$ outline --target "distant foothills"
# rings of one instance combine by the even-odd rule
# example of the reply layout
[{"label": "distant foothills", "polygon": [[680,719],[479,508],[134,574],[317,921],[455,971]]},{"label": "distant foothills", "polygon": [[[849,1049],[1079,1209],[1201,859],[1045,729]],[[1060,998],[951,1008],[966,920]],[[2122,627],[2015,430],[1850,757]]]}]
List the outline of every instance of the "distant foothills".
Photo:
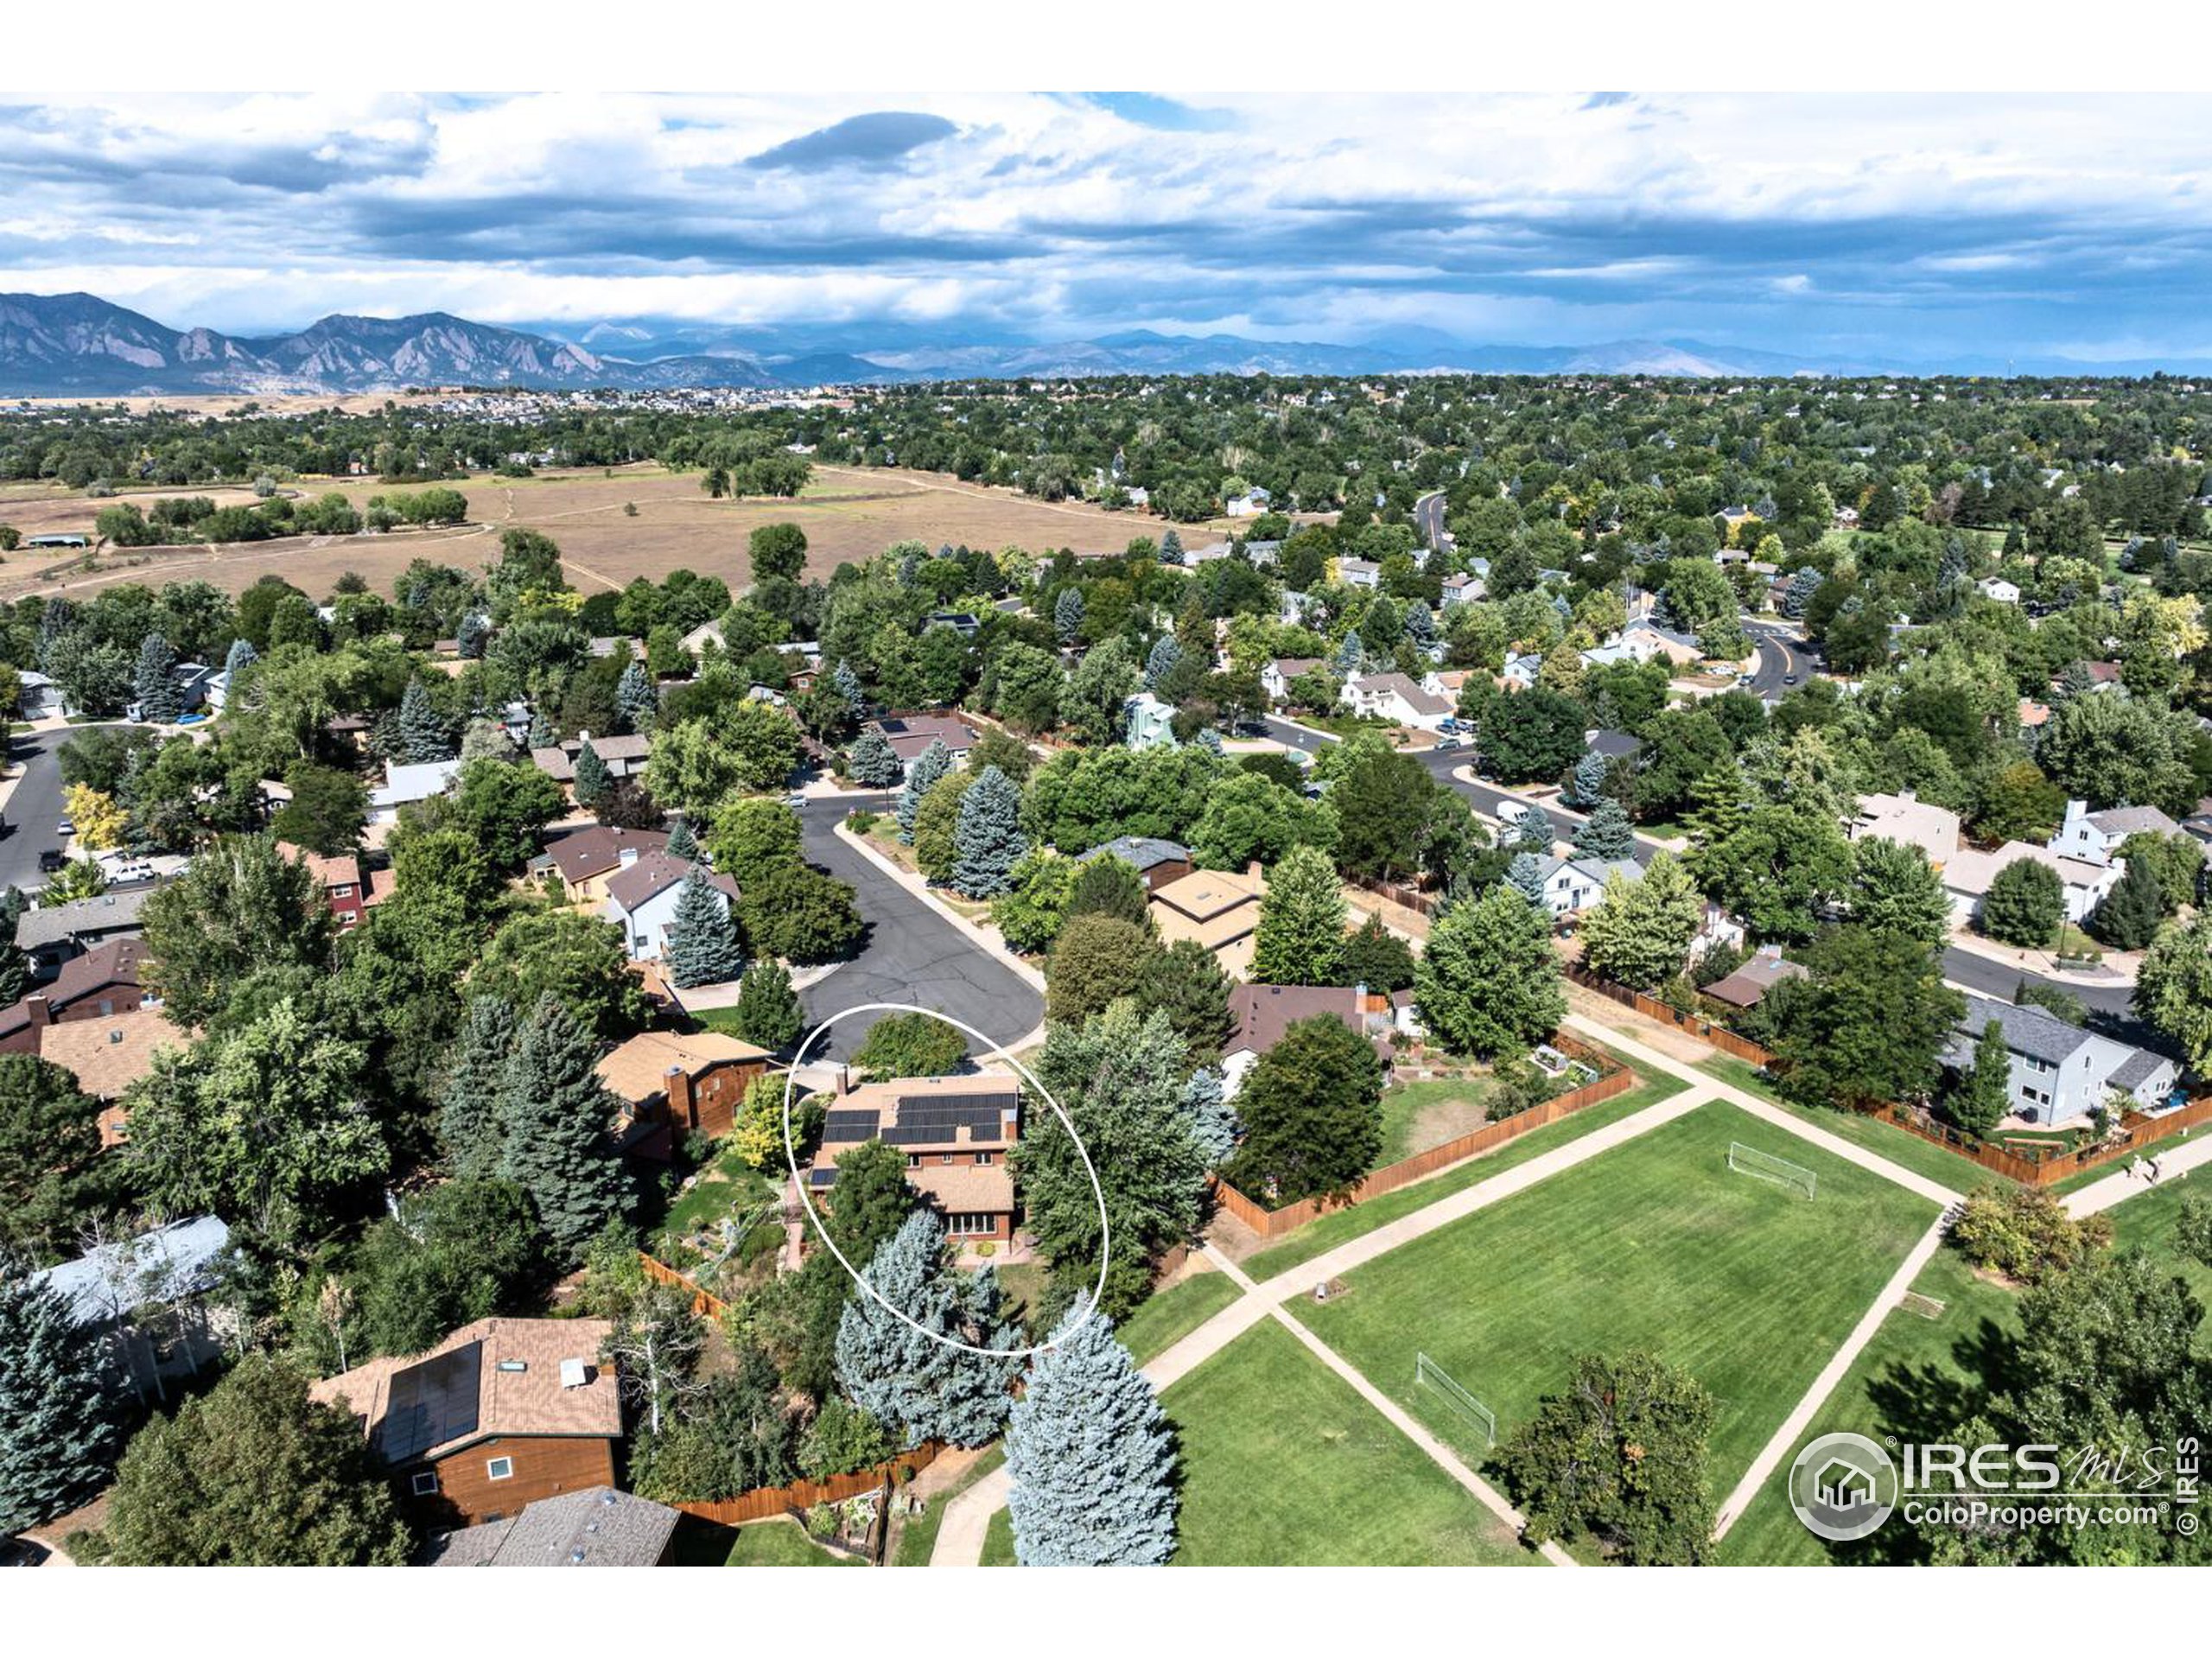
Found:
[{"label": "distant foothills", "polygon": [[0,294],[0,397],[178,394],[354,393],[427,386],[654,389],[690,386],[776,388],[976,379],[1223,373],[1303,376],[1444,372],[1756,378],[1799,375],[2052,374],[2071,377],[2207,370],[2205,363],[1954,360],[1917,364],[1869,358],[1815,358],[1679,340],[1629,340],[1576,346],[1471,345],[1428,328],[1405,327],[1359,344],[1259,340],[1230,334],[1172,335],[1142,329],[1058,342],[1014,338],[952,323],[932,328],[901,322],[744,326],[657,319],[601,321],[579,332],[558,324],[512,329],[434,312],[397,318],[332,315],[294,333],[237,337],[202,327],[179,330],[92,295]]}]

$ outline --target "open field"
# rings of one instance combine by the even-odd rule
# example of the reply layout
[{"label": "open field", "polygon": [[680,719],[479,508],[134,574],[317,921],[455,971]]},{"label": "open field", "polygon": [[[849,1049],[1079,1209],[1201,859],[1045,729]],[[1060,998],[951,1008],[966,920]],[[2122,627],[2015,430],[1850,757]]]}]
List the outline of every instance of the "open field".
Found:
[{"label": "open field", "polygon": [[[2170,1180],[2126,1199],[2107,1212],[2113,1224],[2114,1249],[2141,1249],[2161,1265],[2185,1280],[2201,1303],[2212,1309],[2212,1269],[2181,1250],[2175,1237],[2193,1185],[2196,1192],[2212,1203],[2212,1183]],[[2199,1348],[2212,1348],[2212,1318],[2199,1327]]]},{"label": "open field", "polygon": [[1486,1154],[1434,1176],[1355,1206],[1332,1211],[1242,1260],[1241,1266],[1256,1280],[1282,1273],[1384,1224],[1677,1094],[1687,1085],[1670,1077],[1648,1081],[1613,1100],[1599,1103],[1558,1122],[1534,1129]]},{"label": "open field", "polygon": [[1117,1327],[1116,1336],[1140,1364],[1147,1363],[1236,1300],[1241,1293],[1237,1284],[1224,1272],[1197,1272],[1152,1296]]},{"label": "open field", "polygon": [[[658,579],[677,567],[721,577],[739,589],[749,578],[745,544],[751,530],[771,522],[798,522],[810,537],[809,574],[824,577],[840,563],[869,557],[899,539],[995,548],[1015,544],[1042,554],[1066,545],[1083,550],[1119,550],[1131,537],[1163,531],[1165,521],[1072,503],[1047,503],[938,474],[823,467],[799,499],[712,500],[701,491],[699,473],[672,473],[650,463],[621,468],[563,473],[513,480],[480,475],[452,485],[467,497],[474,525],[449,531],[343,537],[303,537],[240,544],[129,550],[94,571],[51,575],[20,556],[0,568],[0,598],[95,588],[117,582],[199,577],[235,594],[272,572],[321,599],[346,570],[359,571],[380,593],[416,555],[472,569],[496,556],[495,531],[518,526],[540,530],[561,544],[572,584],[584,593],[620,588],[639,575]],[[104,502],[45,489],[0,493],[0,518],[30,533],[90,529]],[[359,505],[374,495],[418,488],[360,479],[300,479],[290,485],[309,497],[336,491]],[[251,493],[174,489],[145,493],[246,496]]]},{"label": "open field", "polygon": [[[1936,1439],[1975,1412],[1981,1403],[1991,1356],[2008,1347],[2018,1333],[2018,1299],[2014,1293],[1973,1270],[1958,1252],[1940,1250],[1914,1282],[1914,1292],[1946,1304],[1942,1313],[1932,1319],[1903,1306],[1893,1310],[1806,1430],[1801,1445],[1825,1433],[1848,1431],[1876,1437],[1889,1433],[1901,1439]],[[1807,1531],[1789,1508],[1786,1490],[1789,1465],[1783,1463],[1722,1541],[1716,1559],[1734,1565],[1816,1565],[1866,1559],[1868,1550],[1904,1537],[1904,1523],[1897,1518],[1859,1546],[1832,1546]]]},{"label": "open field", "polygon": [[[1716,1502],[1736,1480],[1863,1313],[1935,1214],[1930,1204],[1717,1100],[1525,1192],[1399,1249],[1348,1275],[1348,1293],[1320,1306],[1300,1301],[1291,1310],[1379,1386],[1472,1458],[1484,1455],[1479,1438],[1434,1392],[1414,1385],[1414,1353],[1424,1351],[1496,1414],[1501,1439],[1530,1417],[1540,1398],[1565,1383],[1575,1355],[1643,1349],[1691,1371],[1717,1401],[1711,1465]],[[1732,1141],[1783,1157],[1817,1174],[1817,1198],[1729,1171],[1726,1164]]]},{"label": "open field", "polygon": [[1699,1069],[1777,1106],[1805,1122],[1826,1130],[1890,1161],[1962,1193],[2001,1179],[1976,1162],[1879,1118],[1803,1105],[1783,1096],[1750,1063],[1712,1052],[1700,1045],[1705,1057],[1695,1062]]},{"label": "open field", "polygon": [[[1286,1331],[1268,1320],[1248,1332],[1164,1394],[1161,1405],[1179,1432],[1184,1478],[1175,1565],[1532,1565],[1536,1560],[1488,1512]],[[1011,1516],[1002,1510],[994,1518],[984,1555],[986,1565],[1012,1562]]]}]

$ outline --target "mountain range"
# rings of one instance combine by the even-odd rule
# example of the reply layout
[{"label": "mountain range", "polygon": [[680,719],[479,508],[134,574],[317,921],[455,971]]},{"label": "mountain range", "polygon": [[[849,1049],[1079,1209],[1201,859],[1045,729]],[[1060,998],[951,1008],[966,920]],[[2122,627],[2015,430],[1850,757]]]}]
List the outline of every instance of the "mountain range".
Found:
[{"label": "mountain range", "polygon": [[[644,318],[511,329],[436,312],[392,319],[333,314],[293,334],[235,337],[204,327],[179,330],[92,295],[0,294],[0,396],[336,393],[456,385],[531,388],[795,387],[963,379],[1209,373],[1332,374],[1440,372],[1631,374],[1718,378],[1913,373],[1913,365],[1870,359],[1821,359],[1678,340],[1628,340],[1571,347],[1468,344],[1426,328],[1406,328],[1357,344],[1258,340],[1227,334],[1184,337],[1138,329],[1080,340],[1043,341],[969,327],[864,323],[759,327]],[[2003,372],[2008,365],[1946,364],[1953,372]],[[2152,366],[2113,364],[2100,372],[2126,374]],[[2078,365],[2060,365],[2048,372],[2090,372]]]}]

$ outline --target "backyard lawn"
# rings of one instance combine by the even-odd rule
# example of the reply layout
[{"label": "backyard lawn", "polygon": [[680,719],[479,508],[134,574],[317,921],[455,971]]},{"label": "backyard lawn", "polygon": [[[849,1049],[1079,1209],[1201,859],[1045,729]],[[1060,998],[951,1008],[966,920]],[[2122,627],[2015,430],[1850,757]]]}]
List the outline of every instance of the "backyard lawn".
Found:
[{"label": "backyard lawn", "polygon": [[[1891,1310],[1876,1335],[1808,1427],[1800,1446],[1824,1433],[1848,1431],[1872,1436],[1939,1439],[1980,1408],[1986,1357],[2009,1345],[2018,1332],[2018,1297],[2013,1292],[1975,1272],[1957,1252],[1946,1249],[1934,1257],[1913,1284],[1914,1292],[1946,1304],[1933,1319],[1904,1306]],[[1789,1507],[1786,1491],[1789,1464],[1785,1459],[1721,1541],[1715,1560],[1732,1565],[1816,1565],[1863,1558],[1871,1548],[1903,1541],[1903,1522],[1894,1520],[1862,1546],[1831,1546],[1806,1530]]]},{"label": "backyard lawn", "polygon": [[1620,1096],[1587,1107],[1567,1118],[1529,1132],[1491,1152],[1431,1178],[1351,1207],[1332,1211],[1244,1259],[1240,1265],[1258,1281],[1284,1272],[1388,1223],[1681,1092],[1688,1085],[1669,1076],[1644,1082]]},{"label": "backyard lawn", "polygon": [[672,1198],[652,1241],[653,1253],[670,1265],[686,1269],[705,1259],[696,1244],[686,1241],[696,1237],[713,1238],[721,1220],[753,1221],[737,1254],[744,1261],[772,1246],[783,1236],[779,1212],[781,1180],[747,1166],[734,1148],[725,1146],[702,1171],[691,1188]]},{"label": "backyard lawn", "polygon": [[731,1567],[853,1567],[862,1564],[817,1546],[795,1522],[779,1519],[749,1523],[736,1529],[736,1539],[725,1564]]},{"label": "backyard lawn", "polygon": [[1383,1167],[1484,1127],[1484,1103],[1495,1086],[1492,1078],[1484,1076],[1403,1084],[1386,1090],[1382,1099],[1383,1144],[1374,1167]]},{"label": "backyard lawn", "polygon": [[[1254,1327],[1165,1393],[1161,1405],[1179,1432],[1184,1477],[1176,1565],[1495,1565],[1535,1562],[1509,1531],[1289,1333],[1270,1320]],[[987,1565],[1013,1562],[1011,1519],[1003,1509],[994,1518],[984,1558]]]},{"label": "backyard lawn", "polygon": [[[2107,1211],[2113,1226],[2114,1249],[2140,1249],[2188,1281],[2198,1300],[2212,1310],[2212,1268],[2181,1251],[2174,1240],[2183,1207],[2195,1185],[2196,1193],[2212,1203],[2212,1184],[2169,1180],[2127,1198]],[[2212,1317],[2198,1327],[2199,1348],[2212,1348]],[[2110,1174],[2112,1166],[2099,1173]]]},{"label": "backyard lawn", "polygon": [[[1480,1436],[1431,1389],[1414,1386],[1414,1354],[1423,1351],[1495,1413],[1501,1438],[1529,1417],[1541,1396],[1564,1384],[1576,1354],[1645,1349],[1695,1374],[1717,1401],[1711,1466],[1718,1502],[1862,1315],[1936,1211],[1929,1202],[1813,1147],[1724,1102],[1715,1101],[1522,1193],[1396,1249],[1348,1275],[1348,1292],[1324,1305],[1294,1303],[1291,1310],[1367,1376],[1472,1458],[1484,1452]],[[1818,1176],[1815,1199],[1727,1167],[1733,1141],[1789,1160]]]}]

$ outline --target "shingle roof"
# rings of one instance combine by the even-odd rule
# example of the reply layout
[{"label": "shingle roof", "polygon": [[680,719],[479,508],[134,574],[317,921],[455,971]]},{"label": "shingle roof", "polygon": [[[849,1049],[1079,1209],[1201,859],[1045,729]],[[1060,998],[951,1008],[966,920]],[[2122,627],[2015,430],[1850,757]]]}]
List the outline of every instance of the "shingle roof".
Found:
[{"label": "shingle roof", "polygon": [[979,734],[964,721],[947,716],[918,715],[886,718],[874,723],[902,762],[912,762],[927,750],[932,741],[942,741],[954,754],[964,753],[979,741]]},{"label": "shingle roof", "polygon": [[670,836],[660,830],[626,829],[619,826],[596,825],[560,836],[546,843],[545,855],[550,858],[565,880],[575,883],[617,868],[626,849],[641,855],[664,852]]},{"label": "shingle roof", "polygon": [[2175,833],[2179,827],[2168,816],[2155,807],[2131,806],[2111,809],[2089,814],[2087,822],[2107,835],[2124,836],[2139,833],[2169,835]]},{"label": "shingle roof", "polygon": [[1955,1029],[1970,1040],[1978,1039],[1986,1023],[1993,1019],[2001,1025],[2008,1050],[2057,1065],[2091,1040],[2091,1033],[2037,1007],[2007,1004],[1971,995],[1967,998],[1967,1014]]},{"label": "shingle roof", "polygon": [[0,1012],[0,1036],[15,1032],[29,1023],[29,998],[42,995],[51,1014],[57,1015],[78,1002],[109,990],[118,994],[114,999],[123,1006],[136,1007],[144,1000],[138,970],[146,951],[143,939],[134,937],[114,939],[64,963],[56,979]]},{"label": "shingle roof", "polygon": [[1087,862],[1104,857],[1116,857],[1133,866],[1141,874],[1165,863],[1189,861],[1191,855],[1188,848],[1164,838],[1122,836],[1093,848],[1078,855],[1077,862]]},{"label": "shingle roof", "polygon": [[16,925],[16,942],[27,951],[97,933],[105,933],[139,925],[145,901],[161,887],[152,885],[22,911]]},{"label": "shingle roof", "polygon": [[[606,1320],[491,1318],[463,1327],[421,1356],[382,1357],[310,1386],[317,1401],[344,1405],[361,1419],[372,1447],[394,1465],[432,1458],[479,1439],[505,1434],[614,1438],[621,1433],[620,1403],[615,1371],[597,1357],[613,1326]],[[564,1387],[563,1361],[583,1361],[585,1382]]]},{"label": "shingle roof", "polygon": [[[649,756],[652,739],[647,734],[594,734],[588,740],[613,777],[627,777],[639,769]],[[558,782],[573,782],[574,763],[584,740],[581,737],[565,741],[558,747],[533,747],[530,752],[532,762]]]},{"label": "shingle roof", "polygon": [[[641,855],[634,862],[609,879],[606,887],[609,897],[625,912],[633,912],[664,890],[683,880],[694,867],[690,862],[668,856],[664,852],[650,852]],[[741,895],[738,882],[728,874],[708,872],[701,869],[709,885],[734,901]]]},{"label": "shingle roof", "polygon": [[425,1564],[436,1567],[650,1567],[660,1563],[680,1519],[679,1510],[602,1485],[537,1501],[513,1517],[443,1534],[432,1541],[425,1554]]},{"label": "shingle roof", "polygon": [[1249,1052],[1262,1055],[1280,1042],[1292,1022],[1319,1017],[1336,1017],[1357,1034],[1366,1035],[1365,1022],[1354,988],[1287,986],[1249,982],[1233,987],[1228,1007],[1236,1032],[1224,1046],[1226,1052]]},{"label": "shingle roof", "polygon": [[772,1062],[774,1057],[766,1050],[712,1030],[690,1034],[657,1031],[640,1033],[618,1046],[598,1063],[597,1072],[601,1081],[621,1099],[637,1103],[665,1092],[668,1071],[678,1069],[694,1076],[717,1065],[752,1061]]},{"label": "shingle roof", "polygon": [[84,1256],[43,1270],[32,1277],[67,1299],[73,1318],[79,1325],[101,1324],[156,1299],[174,1300],[204,1291],[213,1284],[213,1262],[230,1244],[229,1229],[219,1218],[209,1216],[172,1223],[134,1239],[102,1245]]},{"label": "shingle roof", "polygon": [[194,1041],[193,1033],[173,1026],[160,1007],[132,1007],[99,1018],[82,1018],[50,1024],[39,1032],[38,1056],[73,1073],[84,1093],[104,1102],[118,1098],[130,1084],[149,1074],[156,1054],[163,1048],[182,1048]]}]

